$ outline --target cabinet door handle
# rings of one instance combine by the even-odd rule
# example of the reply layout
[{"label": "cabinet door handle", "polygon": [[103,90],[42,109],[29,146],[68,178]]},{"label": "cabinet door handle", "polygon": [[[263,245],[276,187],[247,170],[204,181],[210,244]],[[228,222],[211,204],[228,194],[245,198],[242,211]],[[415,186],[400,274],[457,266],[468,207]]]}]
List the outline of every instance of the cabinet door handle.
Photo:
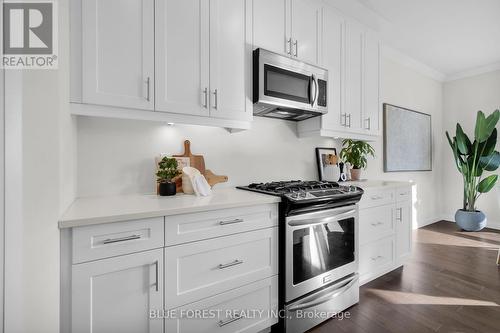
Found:
[{"label": "cabinet door handle", "polygon": [[295,51],[294,56],[297,57],[298,57],[298,40],[295,40],[293,44],[294,44]]},{"label": "cabinet door handle", "polygon": [[146,100],[149,101],[150,101],[150,77],[147,77],[145,82],[146,84]]},{"label": "cabinet door handle", "polygon": [[351,125],[351,114],[348,114],[347,117],[349,119],[348,126],[350,129]]},{"label": "cabinet door handle", "polygon": [[124,237],[116,238],[109,238],[104,240],[103,243],[104,244],[109,244],[114,243],[127,241],[132,240],[140,239],[141,237],[141,235],[133,235]]},{"label": "cabinet door handle", "polygon": [[367,125],[366,124],[366,129],[369,130],[371,129],[371,121],[370,117],[369,117],[365,119],[365,121]]},{"label": "cabinet door handle", "polygon": [[[396,220],[400,222],[402,222],[402,208],[397,208],[396,211]],[[399,215],[398,217],[398,213],[399,211]]]},{"label": "cabinet door handle", "polygon": [[218,323],[219,327],[222,327],[238,320],[242,319],[243,317],[239,315],[234,315],[233,317],[226,320],[225,321],[221,320]]},{"label": "cabinet door handle", "polygon": [[243,261],[237,259],[229,263],[224,264],[220,264],[218,265],[218,269],[223,269],[227,268],[241,264],[243,264]]},{"label": "cabinet door handle", "polygon": [[157,293],[159,290],[159,263],[157,260],[155,263],[155,289]]},{"label": "cabinet door handle", "polygon": [[229,220],[219,221],[219,224],[222,225],[227,225],[231,224],[240,223],[244,222],[244,219],[240,218],[235,218],[237,219]]},{"label": "cabinet door handle", "polygon": [[[346,127],[347,125],[347,114],[345,113],[341,115],[341,126],[342,126]],[[343,118],[343,122],[342,120]]]},{"label": "cabinet door handle", "polygon": [[203,91],[204,98],[204,102],[203,107],[206,108],[208,107],[208,88],[205,87]]},{"label": "cabinet door handle", "polygon": [[286,42],[286,53],[289,55],[291,55],[292,45],[292,40],[293,39],[289,38],[288,39]]},{"label": "cabinet door handle", "polygon": [[218,108],[218,91],[216,88],[213,93],[214,97],[214,104],[213,108],[216,109]]}]

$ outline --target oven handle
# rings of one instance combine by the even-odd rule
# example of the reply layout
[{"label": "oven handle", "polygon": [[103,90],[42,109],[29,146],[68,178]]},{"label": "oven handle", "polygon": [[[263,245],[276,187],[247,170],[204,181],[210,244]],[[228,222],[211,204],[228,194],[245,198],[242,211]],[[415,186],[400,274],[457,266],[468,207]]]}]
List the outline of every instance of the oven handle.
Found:
[{"label": "oven handle", "polygon": [[289,221],[288,224],[290,226],[295,226],[314,225],[327,223],[339,220],[349,216],[351,216],[357,211],[353,209],[343,213],[332,216],[320,218],[318,218],[302,219]]},{"label": "oven handle", "polygon": [[[318,85],[315,77],[314,74],[311,77],[312,85],[310,85],[310,96],[312,96],[311,106],[313,107],[316,101],[318,93]],[[314,94],[312,88],[314,85]]]},{"label": "oven handle", "polygon": [[325,303],[333,298],[340,296],[353,286],[358,280],[359,277],[357,273],[350,281],[348,281],[340,287],[331,292],[312,301],[301,304],[294,305],[286,310],[292,312],[308,308]]}]

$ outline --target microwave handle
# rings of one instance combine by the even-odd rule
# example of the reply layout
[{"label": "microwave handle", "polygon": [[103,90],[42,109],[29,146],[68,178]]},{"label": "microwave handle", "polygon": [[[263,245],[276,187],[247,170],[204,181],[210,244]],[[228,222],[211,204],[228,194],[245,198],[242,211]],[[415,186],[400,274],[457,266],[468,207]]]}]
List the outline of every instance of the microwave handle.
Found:
[{"label": "microwave handle", "polygon": [[[317,80],[314,75],[311,76],[311,80],[313,84],[311,86],[311,90],[310,95],[313,96],[312,103],[311,101],[311,106],[314,106],[315,103],[318,95],[318,85]],[[313,94],[312,86],[314,86],[314,92]]]}]

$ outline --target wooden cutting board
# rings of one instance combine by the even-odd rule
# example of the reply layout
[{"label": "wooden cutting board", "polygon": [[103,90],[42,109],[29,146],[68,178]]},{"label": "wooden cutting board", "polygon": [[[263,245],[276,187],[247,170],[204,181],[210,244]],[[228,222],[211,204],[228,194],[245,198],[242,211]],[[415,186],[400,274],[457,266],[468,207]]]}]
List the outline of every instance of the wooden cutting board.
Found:
[{"label": "wooden cutting board", "polygon": [[190,166],[195,168],[199,170],[202,175],[204,175],[206,171],[204,157],[201,155],[195,155],[191,153],[190,141],[185,139],[184,144],[184,150],[185,148],[184,154],[180,155],[173,155],[173,157],[188,157],[190,160]]}]

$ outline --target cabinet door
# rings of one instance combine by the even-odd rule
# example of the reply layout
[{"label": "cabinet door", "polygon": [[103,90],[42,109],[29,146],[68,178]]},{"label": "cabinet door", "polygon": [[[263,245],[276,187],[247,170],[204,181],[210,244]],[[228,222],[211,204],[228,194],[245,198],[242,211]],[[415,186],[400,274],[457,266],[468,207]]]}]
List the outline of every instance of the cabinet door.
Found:
[{"label": "cabinet door", "polygon": [[290,28],[286,27],[290,20],[286,18],[287,4],[289,0],[253,0],[253,47],[258,48],[260,47],[277,53],[290,55],[291,42],[287,41],[290,37],[288,33]]},{"label": "cabinet door", "polygon": [[292,47],[292,55],[304,61],[312,64],[316,64],[320,63],[320,36],[322,16],[322,6],[321,2],[314,0],[291,0],[291,25]]},{"label": "cabinet door", "polygon": [[110,332],[133,333],[160,333],[163,329],[163,321],[159,319],[149,319],[149,310],[161,310],[163,306],[163,249],[128,255],[81,264],[73,265],[72,272],[72,333],[106,333]]},{"label": "cabinet door", "polygon": [[364,97],[363,120],[363,128],[370,134],[379,134],[380,130],[380,112],[379,89],[380,84],[379,80],[380,76],[380,43],[377,35],[372,32],[367,32],[365,36],[364,65],[364,84],[363,91]]},{"label": "cabinet door", "polygon": [[410,201],[405,203],[398,203],[396,206],[396,210],[395,214],[396,218],[396,236],[397,240],[396,245],[396,251],[397,261],[400,262],[406,257],[411,254],[412,242],[412,216],[411,205]]},{"label": "cabinet door", "polygon": [[209,72],[209,5],[207,1],[193,0],[156,0],[156,111],[208,116],[209,112],[208,106]]},{"label": "cabinet door", "polygon": [[362,83],[363,59],[364,33],[362,26],[358,23],[353,21],[348,21],[346,25],[346,102],[345,109],[346,117],[343,122],[349,130],[361,130],[361,118],[363,106],[362,90],[363,82]]},{"label": "cabinet door", "polygon": [[84,0],[82,4],[82,40],[83,44],[82,65],[83,86],[82,84],[83,102],[85,103],[153,110],[154,106],[154,7],[153,0]]},{"label": "cabinet door", "polygon": [[343,88],[344,90],[342,74],[344,74],[343,67],[343,58],[342,53],[344,49],[343,45],[344,39],[344,19],[332,8],[328,6],[324,8],[322,48],[323,52],[323,57],[322,66],[328,69],[328,113],[322,116],[322,125],[324,129],[335,130],[341,128],[342,114]]},{"label": "cabinet door", "polygon": [[252,50],[251,44],[252,24],[252,5],[251,0],[210,0],[210,113],[210,117],[238,120],[251,120],[253,110],[250,97],[252,86],[251,82]]}]

